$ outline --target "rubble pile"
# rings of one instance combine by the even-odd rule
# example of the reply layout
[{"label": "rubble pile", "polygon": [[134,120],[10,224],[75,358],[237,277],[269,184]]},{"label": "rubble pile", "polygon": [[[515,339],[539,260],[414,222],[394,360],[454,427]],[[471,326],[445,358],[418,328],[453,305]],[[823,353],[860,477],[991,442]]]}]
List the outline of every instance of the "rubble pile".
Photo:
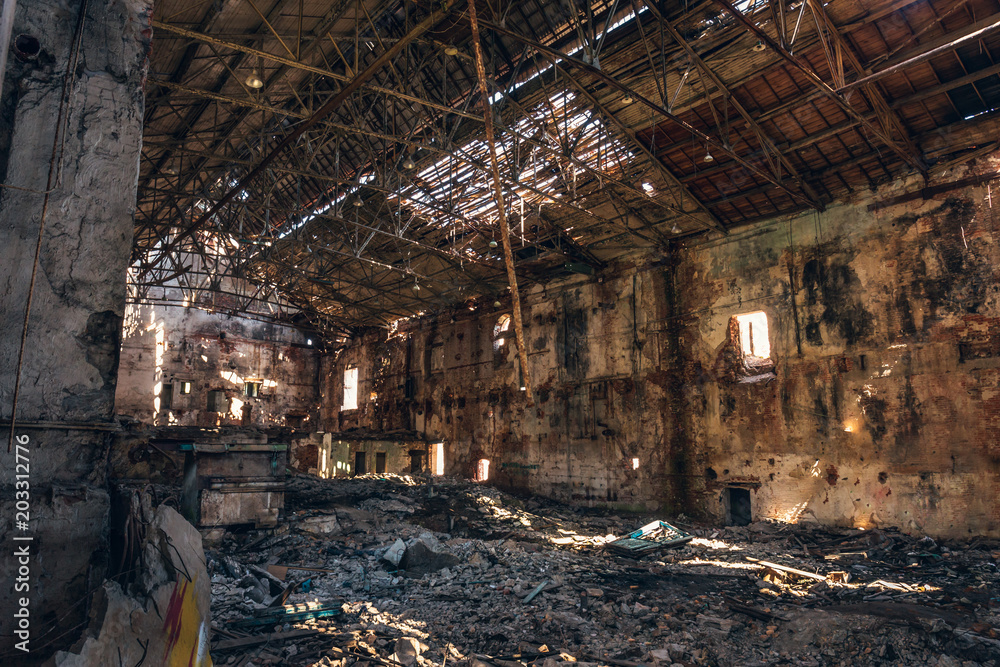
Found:
[{"label": "rubble pile", "polygon": [[[207,549],[212,580],[213,656],[216,664],[423,667],[556,667],[573,662],[578,667],[673,667],[677,665],[930,665],[942,667],[1000,664],[1000,545],[994,543],[943,544],[886,530],[850,530],[763,522],[744,527],[712,528],[680,518],[620,516],[535,499],[523,500],[466,480],[380,475],[335,481],[298,476],[288,482],[288,519],[276,530],[226,533]],[[605,547],[653,519],[664,519],[694,538],[633,560]]]}]

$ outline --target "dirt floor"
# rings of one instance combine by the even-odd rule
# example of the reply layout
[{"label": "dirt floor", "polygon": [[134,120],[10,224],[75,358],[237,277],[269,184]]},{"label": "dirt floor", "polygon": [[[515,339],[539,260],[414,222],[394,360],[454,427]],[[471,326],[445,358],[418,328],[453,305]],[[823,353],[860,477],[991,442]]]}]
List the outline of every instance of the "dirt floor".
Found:
[{"label": "dirt floor", "polygon": [[[216,664],[444,667],[555,667],[561,662],[619,667],[694,665],[1000,665],[1000,543],[941,543],[888,530],[852,530],[762,522],[743,527],[712,527],[678,517],[624,516],[572,508],[540,499],[520,499],[463,479],[370,475],[347,480],[324,480],[301,475],[289,480],[287,519],[276,531],[203,531],[213,585],[213,657]],[[635,558],[616,554],[606,545],[654,519],[666,520],[694,537],[687,543]],[[311,568],[282,570],[274,565]]]}]

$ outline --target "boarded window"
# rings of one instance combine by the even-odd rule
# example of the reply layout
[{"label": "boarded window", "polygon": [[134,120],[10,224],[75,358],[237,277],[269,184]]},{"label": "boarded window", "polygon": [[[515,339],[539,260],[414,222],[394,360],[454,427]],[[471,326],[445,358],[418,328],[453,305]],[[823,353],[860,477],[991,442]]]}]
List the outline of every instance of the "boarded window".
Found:
[{"label": "boarded window", "polygon": [[255,398],[259,397],[259,393],[262,385],[262,383],[258,381],[249,381],[244,383],[244,392],[245,396]]},{"label": "boarded window", "polygon": [[342,410],[353,410],[358,408],[358,367],[345,369],[344,378],[344,384]]}]

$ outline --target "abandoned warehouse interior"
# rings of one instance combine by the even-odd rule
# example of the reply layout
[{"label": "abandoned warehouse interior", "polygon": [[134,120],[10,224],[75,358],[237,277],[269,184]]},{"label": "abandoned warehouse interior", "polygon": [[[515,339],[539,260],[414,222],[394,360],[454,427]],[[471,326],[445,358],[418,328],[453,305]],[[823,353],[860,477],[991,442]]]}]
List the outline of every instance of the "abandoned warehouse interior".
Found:
[{"label": "abandoned warehouse interior", "polygon": [[0,258],[0,418],[8,443],[3,453],[0,660],[9,665],[284,665],[501,667],[735,665],[1000,665],[1000,248],[992,185],[1000,183],[1000,1],[980,0],[3,0],[0,18]]}]

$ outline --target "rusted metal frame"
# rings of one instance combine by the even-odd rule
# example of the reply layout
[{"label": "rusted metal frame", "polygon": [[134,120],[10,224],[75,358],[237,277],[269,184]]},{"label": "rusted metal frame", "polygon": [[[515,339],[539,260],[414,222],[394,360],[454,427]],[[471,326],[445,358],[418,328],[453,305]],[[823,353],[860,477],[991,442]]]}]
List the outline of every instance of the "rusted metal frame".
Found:
[{"label": "rusted metal frame", "polygon": [[[665,245],[669,242],[669,238],[654,226],[656,225],[650,221],[641,208],[634,208],[624,201],[622,197],[616,193],[611,193],[611,204],[621,217],[622,213],[618,207],[620,204],[624,210],[624,215],[633,215],[641,221],[643,226],[642,230],[647,230],[656,236],[656,240]],[[655,240],[647,238],[639,233],[640,230],[633,230],[623,218],[623,227],[631,233],[652,243]]]},{"label": "rusted metal frame", "polygon": [[[813,207],[821,211],[825,209],[818,195],[784,153],[778,149],[773,140],[734,95],[718,75],[697,53],[676,29],[671,22],[666,19],[651,0],[642,0],[653,16],[657,18],[670,36],[684,51],[695,65],[702,71],[733,106],[754,134],[764,150],[772,155],[788,172],[811,201]],[[706,87],[706,100],[711,107],[711,102]],[[780,169],[776,169],[775,175],[780,179]]]},{"label": "rusted metal frame", "polygon": [[[585,163],[575,158],[571,153],[567,155],[560,155],[550,147],[529,137],[515,133],[509,128],[504,129],[527,144],[537,147],[558,157],[564,157],[571,161],[574,165],[583,169],[597,179],[618,185],[638,195],[642,196],[644,200],[675,213],[684,214],[685,212],[650,197],[644,192],[612,176],[595,170]],[[546,99],[549,103],[548,107],[554,123],[558,129],[558,124],[551,103],[551,95],[545,83],[541,80],[540,85],[546,93]],[[530,118],[530,113],[526,110],[515,100],[504,92],[504,96],[521,112],[523,117]],[[593,114],[592,120],[598,119],[599,114]],[[545,125],[541,125],[541,130],[546,131]]]},{"label": "rusted metal frame", "polygon": [[[385,51],[386,47],[381,37],[379,29],[375,25],[369,12],[364,2],[360,2],[359,4],[363,11],[366,19],[381,49]],[[388,62],[387,66],[390,72],[395,76],[397,85],[401,87],[405,87],[405,80],[398,72],[392,62]]]},{"label": "rusted metal frame", "polygon": [[[670,112],[644,97],[633,89],[601,71],[545,45],[535,42],[500,26],[484,23],[489,28],[518,40],[524,41],[548,57],[557,66],[558,60],[567,63],[600,79],[610,87],[624,93],[628,93],[636,100],[683,129],[710,148],[728,156],[746,168],[808,206],[813,206],[807,197],[792,190],[765,172],[748,162],[733,151]],[[592,99],[597,99],[583,86],[576,82],[577,89]],[[574,82],[575,79],[567,74],[567,78]],[[674,176],[670,182],[678,181]]]},{"label": "rusted metal frame", "polygon": [[[187,124],[193,128],[203,116],[208,107],[208,103],[205,103],[192,111],[190,115],[192,120]],[[220,92],[225,84],[228,76],[220,76],[216,85],[216,92]],[[283,0],[278,0],[270,12],[272,15],[280,13],[280,8],[283,4]],[[234,60],[242,61],[244,56],[236,56]],[[262,27],[258,25],[257,32],[262,32]],[[158,21],[151,21],[151,24],[155,27]],[[169,155],[164,155],[162,160],[169,159]],[[190,132],[186,132],[181,136],[186,136]]]},{"label": "rusted metal frame", "polygon": [[524,336],[520,297],[510,241],[510,231],[505,211],[506,205],[498,162],[493,129],[492,110],[490,102],[476,10],[475,0],[469,0],[468,9],[477,73],[484,111],[484,121],[486,140],[489,147],[494,193],[499,221],[503,251],[512,303],[512,315],[519,354],[521,375],[525,390],[528,406],[533,403],[526,344]]},{"label": "rusted metal frame", "polygon": [[[622,122],[600,103],[596,96],[585,86],[569,73],[556,66],[554,68],[571,82],[579,93],[589,101],[590,105],[616,128],[643,154],[665,180],[677,206],[671,208],[672,212],[685,216],[700,225],[728,235],[728,231],[717,218],[664,163],[638,136],[633,130]],[[688,198],[705,217],[696,216],[693,212],[684,209],[684,200]]]},{"label": "rusted metal frame", "polygon": [[[127,297],[127,302],[140,304],[144,301],[148,301],[147,305],[155,305],[164,303],[164,299],[155,299],[148,295],[149,285],[138,283],[128,278],[126,282],[127,287],[132,288],[145,295],[135,299]],[[194,294],[219,294],[239,299],[246,296],[223,289],[184,288],[189,290]],[[269,301],[271,294],[266,297],[255,299],[256,303],[266,305],[276,306],[280,308],[289,308],[298,310],[302,307],[294,304],[290,299],[277,302]],[[231,313],[250,312],[247,305],[237,309],[214,306],[215,309]],[[188,307],[202,308],[205,304],[200,304],[193,298]],[[179,288],[166,285],[158,287],[163,290]],[[278,319],[270,316],[269,321],[276,321]],[[238,280],[247,280],[243,277]],[[263,312],[258,314],[263,316]]]},{"label": "rusted metal frame", "polygon": [[[284,261],[272,256],[266,260],[262,260],[279,271],[285,271],[288,276],[296,280],[305,281],[313,285],[320,285],[323,294],[327,300],[336,302],[346,306],[352,307],[360,311],[377,316],[381,314],[379,310],[363,304],[354,298],[333,287],[330,280],[317,273],[311,274],[292,263]],[[368,284],[352,283],[356,286],[371,290],[372,286]]]},{"label": "rusted metal frame", "polygon": [[291,50],[280,36],[275,30],[268,19],[259,9],[254,2],[254,0],[245,0],[253,9],[258,15],[272,34],[294,60],[296,57],[296,53]]},{"label": "rusted metal frame", "polygon": [[[573,165],[584,170],[594,178],[613,184],[642,197],[644,201],[674,213],[683,214],[685,213],[670,205],[650,197],[644,192],[624,181],[606,173],[598,171],[571,155],[561,157],[567,158]],[[536,147],[551,154],[557,154],[553,148],[526,136],[515,133],[508,128],[504,128],[521,141],[531,146]]]},{"label": "rusted metal frame", "polygon": [[[316,172],[303,171],[288,167],[280,165],[271,168],[286,173],[343,185],[357,185],[357,181],[352,179],[335,177]],[[191,154],[245,166],[251,166],[252,162],[241,158],[222,155],[211,154],[206,152],[189,149],[178,149],[179,152]],[[421,204],[433,209],[442,214],[453,218],[467,225],[473,226],[477,223],[444,208],[423,202]],[[394,195],[395,191],[369,183],[362,187],[388,195]],[[156,190],[164,192],[173,193],[177,191]],[[189,197],[192,193],[187,192]],[[177,208],[178,213],[182,212]],[[472,163],[476,167],[480,166]]]},{"label": "rusted metal frame", "polygon": [[268,165],[310,127],[330,113],[359,88],[363,82],[370,78],[390,60],[403,49],[408,41],[422,34],[435,25],[452,7],[454,0],[443,0],[440,8],[433,11],[402,39],[381,55],[361,72],[336,95],[324,104],[318,111],[287,135],[246,175],[242,177],[238,185],[232,188],[207,211],[183,231],[163,252],[166,252],[182,238],[196,230],[213,216],[240,191],[246,187],[256,176],[264,172]]},{"label": "rusted metal frame", "polygon": [[[918,31],[910,31],[914,33],[912,38],[914,43],[929,30],[936,25],[940,27],[943,32],[947,31],[942,21],[956,12],[968,8],[968,0],[959,0],[953,4],[943,16],[938,15],[936,8],[931,3],[927,3],[927,6],[931,11],[934,16],[934,20],[930,22]],[[906,43],[898,45],[895,49],[887,49],[884,55],[879,56],[879,59],[890,59],[905,47]],[[970,16],[974,22],[975,18],[974,14]],[[909,21],[906,20],[907,24],[909,28]]]},{"label": "rusted metal frame", "polygon": [[[184,79],[197,54],[199,43],[189,43],[185,48],[184,53],[178,65],[171,74],[170,78],[174,83],[178,83]],[[223,9],[224,3],[214,1],[196,28],[198,32],[203,32],[209,29]],[[158,97],[146,101],[146,111],[144,118],[153,114],[162,98]]]},{"label": "rusted metal frame", "polygon": [[[394,241],[409,244],[438,255],[454,266],[455,260],[460,259],[471,264],[482,266],[492,271],[503,273],[503,269],[487,261],[467,256],[459,257],[445,249],[436,247],[411,238],[399,236],[391,232],[338,216],[326,213],[322,214],[315,214],[317,219],[323,224],[317,233],[325,235],[334,230],[325,225],[326,220],[335,221],[361,228],[372,232],[381,234]],[[326,247],[322,241],[299,241],[310,246]],[[378,261],[387,261],[382,257],[377,257]],[[395,252],[403,252],[398,248]],[[283,239],[282,243],[286,243]]]},{"label": "rusted metal frame", "polygon": [[[242,104],[278,113],[283,113],[300,117],[304,115],[297,112],[287,112],[280,110],[274,109],[252,102],[229,98],[219,95],[214,95],[207,91],[197,91],[180,86],[173,86],[176,88],[185,90],[196,94],[201,93],[208,95],[220,101]],[[297,170],[285,170],[294,173],[311,177],[317,175],[308,173],[305,170],[299,169]],[[616,179],[603,175],[596,175],[600,178],[604,178],[610,182],[616,182]],[[395,141],[406,141],[405,139],[394,137],[387,137]],[[455,155],[454,152],[428,147],[434,150],[441,150],[441,152],[448,153]],[[551,148],[542,144],[537,144],[546,150],[552,152]],[[590,170],[584,163],[574,160],[575,163],[582,165],[585,169]],[[353,128],[343,127],[349,131],[365,131]],[[233,160],[224,156],[218,156],[220,160]],[[650,200],[658,205],[667,206],[655,200]],[[480,167],[480,165],[473,163],[475,167]],[[464,161],[461,156],[457,156],[459,159]],[[204,153],[197,153],[203,156]],[[164,85],[173,85],[168,83]]]},{"label": "rusted metal frame", "polygon": [[885,145],[899,155],[903,160],[922,173],[926,173],[926,165],[919,159],[910,154],[905,148],[898,145],[892,138],[887,136],[878,128],[864,120],[861,115],[842,95],[843,90],[839,91],[835,90],[828,85],[810,68],[802,64],[794,57],[778,45],[762,30],[753,22],[731,4],[730,0],[711,0],[727,10],[734,18],[745,26],[785,61],[805,76],[809,82],[825,96],[832,100],[848,115],[855,118]]},{"label": "rusted metal frame", "polygon": [[[881,78],[888,67],[895,67],[902,63],[908,63],[917,58],[923,59],[929,49],[940,49],[947,50],[949,43],[965,38],[971,33],[987,25],[990,18],[977,23],[936,38],[926,45],[919,46],[898,57],[882,63],[882,69],[875,70],[872,76]],[[821,88],[801,99],[775,108],[764,113],[760,120],[765,119],[783,111],[785,107],[791,107],[817,98],[826,94]],[[861,25],[852,24],[839,27],[841,34],[847,34]],[[846,84],[849,89],[867,82],[859,80]],[[874,26],[878,31],[879,27],[875,22]],[[913,4],[909,2],[905,4]]]},{"label": "rusted metal frame", "polygon": [[[966,76],[969,74],[969,71],[957,50],[951,52]],[[982,104],[984,109],[988,110],[990,106],[985,100],[977,87],[973,85],[973,89]],[[984,53],[988,53],[987,49],[983,49]]]},{"label": "rusted metal frame", "polygon": [[[650,70],[653,75],[653,79],[660,97],[660,102],[662,106],[669,106],[669,101],[666,96],[666,68],[664,67],[662,83],[660,77],[656,75],[656,67],[645,31],[642,27],[642,21],[638,14],[638,5],[636,0],[630,0],[631,7],[633,12],[636,16],[635,22],[649,63]],[[661,54],[665,54],[664,43],[660,42]]]},{"label": "rusted metal frame", "polygon": [[[895,130],[908,153],[916,159],[920,158],[919,151],[913,142],[902,120],[889,104],[881,87],[876,84],[864,85],[864,91],[885,132],[891,137]],[[853,47],[841,33],[823,5],[815,0],[805,0],[809,5],[817,22],[822,21],[831,38],[835,43],[838,56],[846,59],[858,76],[864,76],[867,72]],[[841,60],[840,71],[841,84],[844,82],[843,64]]]},{"label": "rusted metal frame", "polygon": [[[319,31],[320,35],[332,26],[348,2],[345,0],[341,0],[338,4],[332,6],[322,20]],[[222,134],[222,138],[217,141],[215,145],[223,145],[248,116],[247,112],[240,115],[232,115],[229,122],[230,129]],[[269,85],[280,79],[287,71],[287,64],[268,78]],[[308,55],[321,43],[321,37],[315,37],[305,49],[303,55]],[[154,26],[159,25],[159,29],[170,31],[170,25],[154,22]],[[204,166],[203,162],[197,168],[191,171],[192,175],[198,172]],[[164,159],[169,159],[169,154],[165,154]]]},{"label": "rusted metal frame", "polygon": [[941,94],[962,86],[974,83],[984,78],[995,75],[1000,73],[1000,63],[970,73],[965,76],[945,82],[929,88],[917,91],[909,95],[892,100],[890,106],[895,109],[924,100],[935,95]]},{"label": "rusted metal frame", "polygon": [[[605,108],[591,92],[565,71],[561,74],[569,79],[580,94],[586,98],[593,109],[610,122],[625,136],[627,141],[641,151],[666,181],[671,195],[679,208],[674,208],[673,211],[690,218],[699,224],[717,230],[724,234],[728,233],[710,210],[701,205],[699,201],[660,159],[638,137],[634,131],[616,118],[609,110]],[[696,217],[690,212],[683,210],[684,197],[689,198],[702,213],[708,218],[707,222]],[[535,37],[534,42],[539,42],[539,36],[518,6],[518,10]],[[540,11],[554,34],[555,30],[544,14],[538,0],[534,0],[537,10]],[[550,58],[544,58],[552,62],[554,71],[559,72],[559,68],[555,61]],[[680,192],[679,198],[675,190]],[[525,44],[526,48],[532,45]]]},{"label": "rusted metal frame", "polygon": [[[803,195],[799,195],[754,166],[746,162],[730,149],[720,144],[682,120],[643,97],[628,87],[600,71],[541,44],[530,44],[551,58],[555,64],[556,59],[572,63],[575,66],[597,76],[613,87],[630,94],[635,98],[683,128],[707,145],[715,148],[720,152],[730,156],[745,167],[785,191],[794,198],[804,200],[807,205],[813,206]],[[497,28],[503,33],[508,34],[515,39],[527,40],[502,28]],[[585,87],[578,85],[578,89],[585,95],[596,100]],[[692,196],[693,202],[698,200]],[[552,52],[558,54],[553,57]],[[495,26],[490,25],[491,30]]]},{"label": "rusted metal frame", "polygon": [[768,0],[768,8],[778,36],[778,43],[783,48],[787,47],[786,43],[787,31],[785,11],[783,0]]},{"label": "rusted metal frame", "polygon": [[[833,88],[843,87],[846,82],[843,64],[843,52],[833,35],[833,31],[825,14],[816,12],[815,3],[804,0],[804,4],[809,8],[816,28],[816,35],[823,50],[833,81]],[[824,32],[830,33],[828,39]]]},{"label": "rusted metal frame", "polygon": [[[504,186],[511,190],[518,188],[524,188],[537,195],[546,199],[550,204],[560,206],[565,206],[590,217],[608,222],[613,224],[615,222],[588,209],[582,208],[563,198],[558,198],[546,192],[524,182],[518,181],[514,181],[504,178],[498,174],[497,177]],[[485,170],[487,167],[470,156],[466,156],[465,161],[481,170]],[[459,154],[463,153],[459,148]]]}]

